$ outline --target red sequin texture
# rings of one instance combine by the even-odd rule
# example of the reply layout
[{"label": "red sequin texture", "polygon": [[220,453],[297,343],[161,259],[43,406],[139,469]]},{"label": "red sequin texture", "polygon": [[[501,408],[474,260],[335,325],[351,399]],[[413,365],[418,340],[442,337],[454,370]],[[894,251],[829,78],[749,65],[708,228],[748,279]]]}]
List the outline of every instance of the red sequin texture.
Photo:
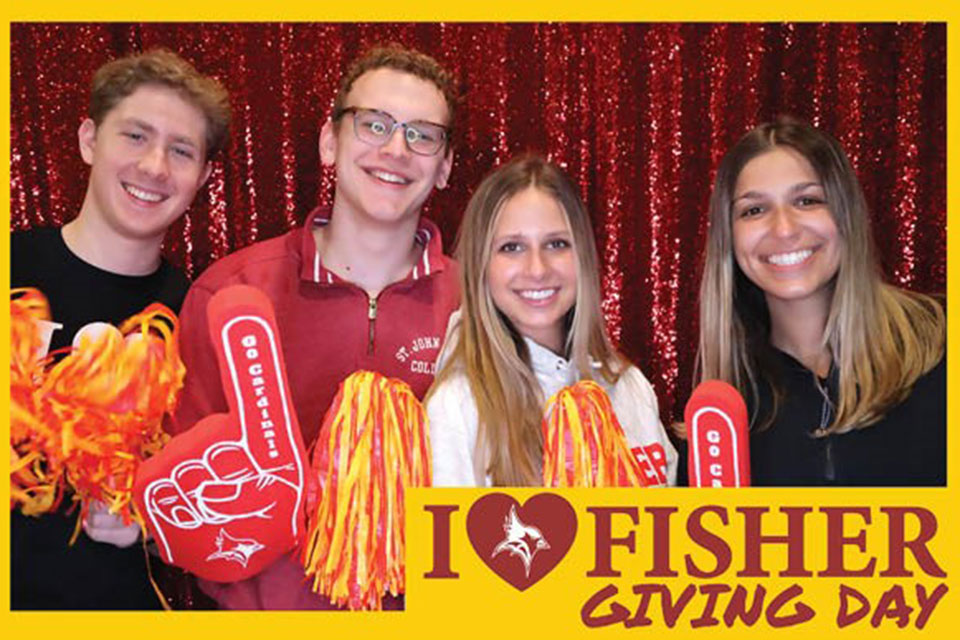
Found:
[{"label": "red sequin texture", "polygon": [[230,143],[187,215],[172,228],[164,250],[193,277],[226,253],[297,226],[314,205],[332,203],[334,172],[318,163],[317,136],[328,115],[342,73],[353,58],[375,42],[398,41],[436,56],[459,78],[462,96],[451,185],[430,198],[424,212],[439,224],[449,248],[471,191],[491,169],[526,149],[540,151],[565,168],[580,189],[594,223],[606,322],[620,348],[645,371],[657,390],[665,420],[679,414],[690,388],[697,338],[697,299],[709,194],[716,165],[728,147],[753,125],[787,112],[832,132],[846,147],[864,187],[884,271],[891,280],[923,292],[945,290],[946,156],[946,30],[943,24],[186,24],[20,24],[11,25],[11,224],[14,229],[63,224],[77,213],[85,192],[87,171],[76,149],[76,129],[86,113],[90,75],[107,59],[157,45],[171,48],[223,81],[230,90],[235,114]]}]

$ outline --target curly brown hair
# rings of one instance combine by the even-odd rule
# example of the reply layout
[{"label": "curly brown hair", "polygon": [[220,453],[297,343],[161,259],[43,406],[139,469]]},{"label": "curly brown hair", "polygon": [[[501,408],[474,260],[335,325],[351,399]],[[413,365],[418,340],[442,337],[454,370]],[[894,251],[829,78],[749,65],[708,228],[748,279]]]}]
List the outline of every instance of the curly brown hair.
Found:
[{"label": "curly brown hair", "polygon": [[448,120],[446,124],[451,140],[454,129],[455,115],[459,100],[455,78],[432,57],[416,50],[405,47],[397,43],[391,43],[373,47],[351,63],[343,77],[335,98],[332,119],[337,122],[346,107],[346,99],[356,80],[367,72],[382,68],[386,68],[411,74],[435,85],[443,94],[448,110]]}]

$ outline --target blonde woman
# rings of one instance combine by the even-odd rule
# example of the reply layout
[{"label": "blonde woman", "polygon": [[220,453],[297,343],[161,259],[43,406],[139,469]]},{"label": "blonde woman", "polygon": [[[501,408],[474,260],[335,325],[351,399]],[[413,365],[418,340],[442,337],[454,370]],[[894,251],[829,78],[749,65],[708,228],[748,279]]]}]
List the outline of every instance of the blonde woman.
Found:
[{"label": "blonde woman", "polygon": [[942,306],[930,297],[906,291],[882,282],[875,257],[866,203],[852,167],[838,142],[827,134],[798,121],[784,118],[749,131],[726,155],[719,166],[710,206],[710,225],[700,297],[699,378],[722,378],[740,389],[747,401],[751,420],[751,472],[754,485],[945,485],[945,320]]},{"label": "blonde woman", "polygon": [[607,390],[631,448],[642,447],[655,466],[653,484],[675,484],[676,454],[660,422],[656,398],[648,381],[613,348],[604,328],[600,302],[597,254],[589,218],[572,184],[557,167],[537,156],[524,156],[504,165],[485,178],[471,199],[461,226],[456,254],[461,267],[462,309],[452,320],[437,377],[425,400],[431,426],[435,486],[541,486],[542,443],[541,424],[546,399],[563,387],[582,379],[593,379]]}]

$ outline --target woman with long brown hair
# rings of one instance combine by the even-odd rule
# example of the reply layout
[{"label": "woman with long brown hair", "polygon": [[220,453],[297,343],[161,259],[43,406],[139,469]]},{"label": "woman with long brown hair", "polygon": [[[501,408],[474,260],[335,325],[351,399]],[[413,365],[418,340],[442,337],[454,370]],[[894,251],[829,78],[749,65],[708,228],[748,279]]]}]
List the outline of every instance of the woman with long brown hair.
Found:
[{"label": "woman with long brown hair", "polygon": [[745,395],[751,418],[751,463],[753,484],[786,485],[941,485],[945,483],[945,319],[942,305],[932,298],[887,284],[881,279],[871,235],[867,205],[853,169],[839,143],[826,133],[793,119],[785,118],[754,128],[732,147],[720,163],[710,204],[710,224],[700,299],[699,378],[729,381]]},{"label": "woman with long brown hair", "polygon": [[558,167],[537,156],[523,156],[499,168],[484,179],[469,202],[459,233],[456,255],[461,267],[462,308],[452,320],[436,381],[425,399],[431,426],[435,486],[542,486],[542,421],[546,399],[564,387],[586,378],[597,382],[606,390],[631,447],[641,447],[656,469],[652,484],[674,484],[677,457],[659,420],[656,397],[648,381],[613,348],[605,330],[601,309],[597,254],[589,218],[573,185]]}]

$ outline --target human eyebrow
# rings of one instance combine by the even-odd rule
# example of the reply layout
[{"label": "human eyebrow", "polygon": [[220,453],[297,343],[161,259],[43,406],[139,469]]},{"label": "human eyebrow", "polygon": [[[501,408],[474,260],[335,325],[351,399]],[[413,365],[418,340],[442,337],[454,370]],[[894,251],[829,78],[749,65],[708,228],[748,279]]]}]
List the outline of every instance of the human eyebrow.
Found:
[{"label": "human eyebrow", "polygon": [[121,125],[128,127],[135,127],[150,133],[156,133],[156,128],[144,121],[137,118],[132,118],[127,118],[121,121]]},{"label": "human eyebrow", "polygon": [[439,128],[445,132],[450,128],[446,125],[429,120],[419,119],[415,119],[408,122],[409,125],[428,125]]},{"label": "human eyebrow", "polygon": [[731,205],[735,205],[738,201],[743,200],[754,200],[763,198],[764,196],[762,193],[754,191],[748,191],[736,197],[731,201]]},{"label": "human eyebrow", "polygon": [[494,244],[500,244],[506,242],[514,242],[526,240],[524,234],[518,232],[516,233],[512,233],[494,237]]},{"label": "human eyebrow", "polygon": [[[155,134],[159,131],[154,126],[147,122],[135,117],[130,117],[121,121],[121,125],[129,127],[135,127],[148,133]],[[186,145],[198,150],[201,148],[200,142],[188,136],[182,135],[173,135],[171,139],[172,143]]]},{"label": "human eyebrow", "polygon": [[808,181],[810,182],[799,183],[795,185],[790,188],[790,192],[794,194],[797,193],[802,192],[812,187],[816,188],[823,189],[823,187],[821,183],[813,181]]},{"label": "human eyebrow", "polygon": [[355,113],[359,112],[361,114],[370,114],[388,118],[396,122],[397,120],[392,114],[386,111],[380,109],[367,107],[353,107],[349,109]]},{"label": "human eyebrow", "polygon": [[188,137],[179,135],[173,137],[173,143],[178,144],[185,145],[198,150],[202,147],[199,142]]}]

